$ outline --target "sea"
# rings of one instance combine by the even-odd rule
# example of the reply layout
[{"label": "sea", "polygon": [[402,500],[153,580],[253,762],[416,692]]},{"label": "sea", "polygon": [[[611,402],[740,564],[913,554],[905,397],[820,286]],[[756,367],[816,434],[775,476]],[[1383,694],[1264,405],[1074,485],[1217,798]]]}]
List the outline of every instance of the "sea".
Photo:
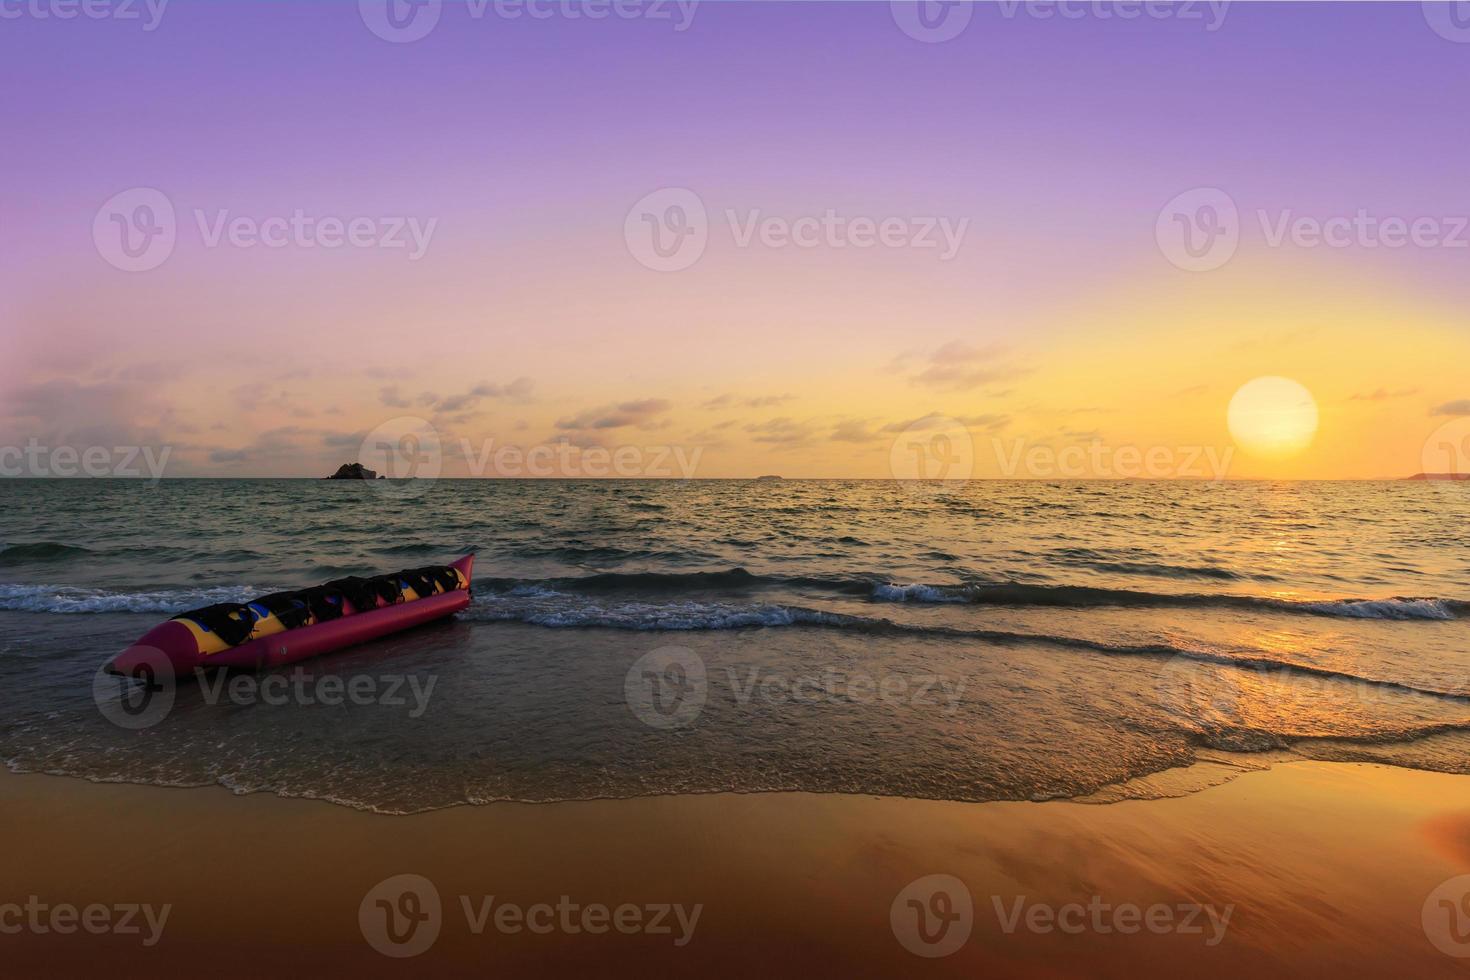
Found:
[{"label": "sea", "polygon": [[[12,771],[169,786],[216,785],[400,814],[458,805],[723,792],[847,793],[963,801],[1072,799],[1096,804],[1193,792],[1246,771],[1304,759],[1366,762],[1470,773],[1470,484],[1420,482],[1253,482],[549,481],[95,480],[0,480],[0,669],[6,678],[0,756]],[[154,692],[98,671],[104,661],[177,611],[340,578],[444,562],[474,552],[473,603],[457,617],[261,674],[207,673]]]}]

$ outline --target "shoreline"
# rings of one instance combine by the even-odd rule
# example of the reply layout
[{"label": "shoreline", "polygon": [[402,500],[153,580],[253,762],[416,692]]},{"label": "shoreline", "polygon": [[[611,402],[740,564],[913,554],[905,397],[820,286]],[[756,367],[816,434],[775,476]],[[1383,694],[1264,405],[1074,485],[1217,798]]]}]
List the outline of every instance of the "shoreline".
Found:
[{"label": "shoreline", "polygon": [[[1192,763],[1143,773],[1080,795],[1031,798],[974,799],[902,796],[879,793],[812,790],[722,790],[657,791],[628,796],[605,795],[548,799],[510,798],[467,800],[408,811],[392,811],[321,795],[285,793],[273,788],[240,790],[224,782],[178,783],[149,782],[127,778],[102,778],[73,773],[21,769],[13,759],[0,763],[0,776],[76,780],[100,786],[127,786],[141,789],[196,792],[222,790],[234,797],[266,796],[285,801],[320,803],[352,812],[391,818],[418,817],[451,810],[504,806],[549,807],[573,804],[595,804],[683,798],[728,797],[794,797],[872,799],[972,806],[995,804],[1037,805],[1067,803],[1088,806],[1109,806],[1124,802],[1146,802],[1191,796],[1228,783],[1248,773],[1268,771],[1282,765],[1316,762],[1332,764],[1338,760],[1320,760],[1295,754],[1286,749],[1250,753],[1201,748]],[[1440,772],[1373,760],[1365,764],[1434,773]]]},{"label": "shoreline", "polygon": [[[170,907],[156,944],[145,948],[140,935],[23,932],[0,939],[16,972],[79,972],[102,955],[119,976],[201,967],[228,976],[317,968],[377,976],[419,967],[457,975],[498,970],[636,975],[660,968],[731,976],[757,970],[853,975],[1128,976],[1186,970],[1201,977],[1329,970],[1348,975],[1460,976],[1467,962],[1438,951],[1420,919],[1431,892],[1445,880],[1470,872],[1470,778],[1363,763],[1291,761],[1183,796],[1102,804],[1065,801],[968,803],[830,794],[711,794],[547,803],[470,804],[410,815],[388,815],[261,792],[238,796],[224,787],[159,787],[0,771],[0,830],[25,844],[0,869],[0,901]],[[401,961],[374,951],[358,918],[375,886],[404,873],[424,877],[442,897],[439,935],[422,955]],[[972,931],[952,955],[930,959],[908,952],[895,929],[917,881],[924,901],[933,897],[935,874],[962,882],[973,903]],[[553,907],[563,898],[582,910],[666,907],[667,933],[582,930],[574,914],[543,935],[490,916],[490,909]],[[1173,915],[1171,930],[1125,932],[1128,908]]]}]

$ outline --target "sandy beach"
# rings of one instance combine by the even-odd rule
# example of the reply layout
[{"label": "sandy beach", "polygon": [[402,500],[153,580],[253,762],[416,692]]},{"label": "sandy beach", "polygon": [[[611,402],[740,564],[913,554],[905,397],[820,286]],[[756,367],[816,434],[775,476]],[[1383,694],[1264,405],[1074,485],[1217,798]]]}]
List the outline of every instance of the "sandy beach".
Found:
[{"label": "sandy beach", "polygon": [[[103,962],[115,976],[145,976],[201,969],[227,976],[316,971],[386,976],[420,968],[456,975],[541,972],[641,975],[665,970],[699,974],[1029,976],[1236,975],[1309,971],[1344,976],[1462,976],[1467,961],[1439,952],[1420,918],[1427,898],[1445,880],[1470,872],[1470,779],[1361,764],[1293,763],[1179,798],[1098,805],[1060,802],[971,804],[814,794],[717,795],[455,808],[406,817],[374,815],[318,801],[81,781],[40,775],[0,775],[0,828],[12,845],[0,874],[0,899],[34,909],[6,912],[5,959],[16,975],[74,974]],[[396,959],[375,950],[369,893],[387,878],[421,875],[439,896],[440,914],[420,927],[438,932],[418,956]],[[917,956],[907,899],[953,918],[961,905],[934,901],[932,875],[953,876],[972,897],[973,922],[948,921],[949,956]],[[121,925],[124,907],[136,905],[131,933],[41,932],[67,904]],[[430,907],[394,899],[393,908],[426,916]]]}]

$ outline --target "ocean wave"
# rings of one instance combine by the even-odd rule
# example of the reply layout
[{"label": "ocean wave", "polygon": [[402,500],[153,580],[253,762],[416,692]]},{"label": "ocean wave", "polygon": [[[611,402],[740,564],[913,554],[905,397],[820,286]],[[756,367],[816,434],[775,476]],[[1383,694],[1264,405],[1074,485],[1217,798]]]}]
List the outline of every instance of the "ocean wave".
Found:
[{"label": "ocean wave", "polygon": [[81,614],[130,612],[135,613],[175,613],[216,603],[247,601],[272,590],[243,586],[116,592],[96,589],[54,585],[0,584],[0,610],[34,613]]},{"label": "ocean wave", "polygon": [[[1074,585],[1055,585],[1009,582],[979,582],[952,584],[898,583],[877,575],[830,577],[764,575],[738,567],[717,570],[682,572],[612,572],[540,579],[477,578],[475,592],[496,595],[528,595],[537,591],[595,598],[627,597],[643,609],[661,608],[682,595],[712,600],[747,599],[772,591],[820,592],[877,603],[937,604],[1080,609],[1117,607],[1138,608],[1223,608],[1365,620],[1400,621],[1450,621],[1470,612],[1470,601],[1430,597],[1348,598],[1310,600],[1228,593],[1172,593]],[[124,592],[56,585],[0,584],[0,609],[40,612],[169,611],[261,593],[246,586]],[[321,566],[319,574],[347,574],[357,570],[352,567]],[[782,607],[780,601],[764,608]]]},{"label": "ocean wave", "polygon": [[90,553],[88,548],[55,542],[28,542],[0,546],[0,565],[37,562],[60,561],[82,556]]},{"label": "ocean wave", "polygon": [[1140,557],[1087,548],[1061,548],[1050,553],[1048,560],[1057,563],[1089,568],[1108,573],[1165,578],[1196,579],[1200,578],[1231,581],[1250,579],[1275,580],[1276,576],[1260,571],[1248,575],[1214,564],[1185,565],[1144,559]]},{"label": "ocean wave", "polygon": [[635,594],[649,597],[722,592],[741,594],[777,589],[822,591],[880,602],[960,604],[1083,609],[1097,607],[1170,608],[1216,607],[1359,619],[1396,620],[1453,620],[1470,610],[1470,602],[1436,597],[1344,598],[1325,600],[1305,600],[1227,593],[1170,593],[1092,586],[980,581],[954,584],[898,583],[875,573],[841,578],[755,574],[742,567],[684,572],[613,572],[530,580],[501,578],[480,580],[475,583],[501,592],[528,585],[583,595]]},{"label": "ocean wave", "polygon": [[750,605],[682,600],[661,603],[592,601],[539,587],[524,587],[512,593],[477,597],[463,616],[468,620],[486,622],[519,622],[549,628],[596,628],[641,631],[713,631],[756,628],[819,627],[870,634],[978,641],[996,644],[1042,644],[1115,656],[1139,656],[1215,665],[1283,676],[1298,675],[1454,700],[1466,700],[1470,692],[1444,690],[1257,655],[1194,649],[1167,643],[1114,643],[1071,635],[909,623],[775,603]]},{"label": "ocean wave", "polygon": [[990,583],[951,586],[889,583],[874,587],[873,598],[878,601],[1076,608],[1108,607],[1201,608],[1210,607],[1259,610],[1347,618],[1389,620],[1452,620],[1470,609],[1470,602],[1440,598],[1396,597],[1381,599],[1347,598],[1332,600],[1302,600],[1223,593],[1159,593],[1085,586]]}]

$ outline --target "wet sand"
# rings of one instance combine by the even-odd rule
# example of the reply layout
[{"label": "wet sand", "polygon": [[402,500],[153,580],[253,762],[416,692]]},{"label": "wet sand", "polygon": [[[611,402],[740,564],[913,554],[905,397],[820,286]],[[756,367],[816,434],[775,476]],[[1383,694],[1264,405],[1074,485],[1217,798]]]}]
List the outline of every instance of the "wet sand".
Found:
[{"label": "wet sand", "polygon": [[[0,939],[9,975],[161,975],[202,970],[217,976],[335,974],[547,975],[735,975],[1120,977],[1192,975],[1463,976],[1470,963],[1436,950],[1420,917],[1428,897],[1443,881],[1470,872],[1470,778],[1357,764],[1293,763],[1179,798],[1096,805],[1057,802],[964,804],[901,799],[795,794],[685,796],[553,804],[462,807],[406,817],[374,815],[318,801],[234,795],[223,789],[169,789],[0,772],[0,828],[7,846],[0,878],[0,905],[38,900],[43,927],[60,905],[105,905],[111,922],[131,903],[172,907],[154,946],[145,913],[134,914],[137,934],[41,933],[27,924]],[[400,873],[430,880],[441,900],[437,939],[415,958],[389,958],[370,946],[358,914],[370,889]],[[385,943],[386,913],[428,915],[393,889],[368,901],[363,921]],[[968,939],[955,904],[935,895],[935,879],[904,889],[928,874],[958,878],[974,904]],[[893,922],[909,943],[926,952],[957,944],[949,956],[929,959],[908,951]],[[410,944],[432,935],[426,919],[413,932],[395,919]],[[11,928],[30,912],[0,910],[0,925]]]}]

